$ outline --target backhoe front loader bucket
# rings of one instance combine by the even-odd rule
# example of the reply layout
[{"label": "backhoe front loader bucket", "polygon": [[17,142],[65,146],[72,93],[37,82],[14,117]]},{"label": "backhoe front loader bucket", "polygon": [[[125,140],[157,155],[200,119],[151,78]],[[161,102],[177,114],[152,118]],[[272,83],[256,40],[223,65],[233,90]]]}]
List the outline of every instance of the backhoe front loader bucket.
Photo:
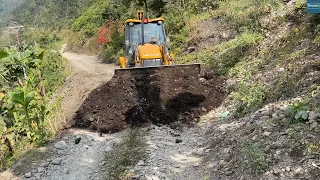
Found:
[{"label": "backhoe front loader bucket", "polygon": [[[157,76],[165,76],[167,70],[174,71],[180,71],[179,76],[180,77],[173,77],[176,78],[185,77],[190,75],[193,74],[200,74],[200,64],[198,63],[194,64],[189,64],[183,65],[185,64],[173,65],[158,66],[140,67],[124,68],[120,68],[115,70],[115,75],[117,76],[121,76],[124,74],[126,74],[131,73],[135,75],[152,74],[157,72]],[[174,79],[171,80],[174,81]]]}]

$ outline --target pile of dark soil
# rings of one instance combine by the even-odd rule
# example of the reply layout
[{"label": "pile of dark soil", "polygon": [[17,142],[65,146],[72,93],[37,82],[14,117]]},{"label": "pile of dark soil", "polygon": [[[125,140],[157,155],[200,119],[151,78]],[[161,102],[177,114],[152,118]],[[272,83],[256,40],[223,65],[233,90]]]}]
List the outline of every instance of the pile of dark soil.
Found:
[{"label": "pile of dark soil", "polygon": [[165,124],[179,124],[192,125],[204,113],[220,105],[224,98],[224,94],[221,87],[223,80],[217,76],[210,80],[199,80],[200,67],[195,64],[186,66],[182,65],[174,67],[167,67],[142,69],[125,70],[117,71],[114,77],[107,83],[102,85],[90,93],[88,97],[77,112],[73,122],[73,127],[88,128],[105,133],[110,132],[115,132],[130,126],[138,126],[146,123]]}]

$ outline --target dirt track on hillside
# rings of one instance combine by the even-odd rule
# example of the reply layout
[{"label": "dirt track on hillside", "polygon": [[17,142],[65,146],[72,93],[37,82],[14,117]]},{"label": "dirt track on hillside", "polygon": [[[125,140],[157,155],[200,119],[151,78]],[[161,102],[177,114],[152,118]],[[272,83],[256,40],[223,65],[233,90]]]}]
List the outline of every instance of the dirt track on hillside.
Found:
[{"label": "dirt track on hillside", "polygon": [[63,52],[65,45],[61,51],[63,57],[67,59],[71,65],[71,74],[66,80],[66,81],[59,91],[59,96],[64,96],[63,104],[62,105],[64,110],[64,114],[67,120],[68,121],[72,119],[75,113],[90,92],[100,85],[110,80],[114,74],[114,70],[116,66],[112,64],[104,64],[100,62],[98,56],[90,56],[82,54],[78,54],[66,52]]}]

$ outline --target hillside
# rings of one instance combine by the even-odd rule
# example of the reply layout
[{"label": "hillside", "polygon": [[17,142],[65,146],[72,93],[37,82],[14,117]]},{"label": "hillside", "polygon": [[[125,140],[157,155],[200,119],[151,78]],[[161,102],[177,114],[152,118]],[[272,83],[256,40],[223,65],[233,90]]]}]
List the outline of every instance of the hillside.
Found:
[{"label": "hillside", "polygon": [[1,0],[0,3],[0,27],[4,27],[8,26],[8,25],[13,18],[14,9],[22,3],[23,3],[24,0],[11,0],[9,1],[5,0]]},{"label": "hillside", "polygon": [[[33,179],[54,178],[63,171],[61,177],[68,178],[81,177],[95,179],[178,179],[246,179],[250,180],[263,179],[303,179],[314,180],[319,179],[320,171],[320,60],[320,15],[306,13],[306,0],[266,0],[262,1],[250,0],[192,0],[180,1],[148,0],[150,17],[164,16],[170,39],[170,49],[175,55],[175,64],[186,64],[201,63],[201,74],[190,70],[188,66],[181,66],[163,71],[151,69],[143,72],[124,71],[111,77],[109,71],[115,67],[103,63],[118,63],[118,57],[122,54],[123,36],[121,23],[126,19],[135,16],[136,10],[143,8],[143,1],[111,0],[74,1],[67,4],[57,0],[46,6],[40,1],[29,1],[18,9],[28,8],[23,14],[17,14],[22,23],[43,30],[35,33],[26,32],[24,36],[41,42],[41,46],[51,47],[55,34],[62,41],[68,42],[64,55],[68,55],[73,71],[62,86],[65,100],[62,104],[63,109],[67,109],[68,122],[63,133],[35,157],[32,153],[8,171],[14,176]],[[14,117],[6,111],[6,122]],[[95,56],[78,55],[73,53],[95,54]],[[45,72],[46,78],[51,77],[48,68]],[[30,166],[24,166],[27,161],[35,162]],[[75,159],[80,160],[80,169],[75,163]],[[109,80],[101,81],[100,75]],[[60,73],[59,83],[63,81]],[[97,131],[89,134],[87,130]],[[18,76],[23,77],[22,70]],[[87,83],[80,79],[88,79]],[[55,82],[53,77],[49,82]],[[22,137],[27,135],[17,133]]]}]

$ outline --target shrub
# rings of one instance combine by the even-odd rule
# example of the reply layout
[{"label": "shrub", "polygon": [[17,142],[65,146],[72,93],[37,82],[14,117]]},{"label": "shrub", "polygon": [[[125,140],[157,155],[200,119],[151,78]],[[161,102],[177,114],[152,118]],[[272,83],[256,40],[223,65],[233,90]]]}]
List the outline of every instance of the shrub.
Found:
[{"label": "shrub", "polygon": [[308,119],[308,111],[307,113],[308,108],[307,103],[312,99],[307,99],[303,101],[298,101],[287,107],[287,111],[291,114],[291,118],[293,123],[300,122],[306,122]]},{"label": "shrub", "polygon": [[243,154],[247,161],[248,159],[248,164],[253,173],[258,174],[263,173],[268,167],[267,156],[263,150],[261,148],[261,144],[257,142],[258,143],[254,143],[249,141],[247,142],[245,142],[242,152]]},{"label": "shrub", "polygon": [[236,104],[237,112],[240,116],[241,115],[252,112],[254,110],[262,106],[263,102],[265,102],[267,93],[268,92],[267,87],[263,83],[250,81],[249,78],[241,80],[236,86],[236,90],[230,94]]},{"label": "shrub", "polygon": [[80,30],[86,33],[86,34],[93,35],[97,32],[98,28],[103,24],[105,20],[103,16],[103,14],[109,10],[110,3],[108,1],[98,0],[93,5],[89,7],[87,11],[78,18],[72,25],[72,30],[75,31],[80,31]]},{"label": "shrub", "polygon": [[50,51],[46,51],[44,54],[43,60],[42,60],[39,68],[42,74],[42,77],[44,85],[45,91],[49,96],[63,83],[66,76],[65,68],[67,63],[65,59],[59,54],[61,53]]}]

